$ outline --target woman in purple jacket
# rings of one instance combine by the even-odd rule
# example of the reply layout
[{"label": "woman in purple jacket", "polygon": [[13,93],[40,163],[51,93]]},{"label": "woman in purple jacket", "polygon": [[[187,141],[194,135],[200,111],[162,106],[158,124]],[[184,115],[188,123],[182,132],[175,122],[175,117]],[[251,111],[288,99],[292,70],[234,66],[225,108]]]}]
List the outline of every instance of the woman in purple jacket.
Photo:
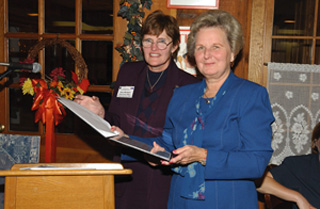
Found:
[{"label": "woman in purple jacket", "polygon": [[[142,48],[145,60],[140,62],[130,63],[125,63],[121,68],[116,82],[112,99],[107,113],[106,118],[111,124],[121,127],[126,133],[142,137],[154,137],[161,136],[168,104],[175,88],[183,85],[197,82],[199,80],[179,69],[172,59],[176,58],[180,40],[179,28],[175,18],[164,14],[160,11],[155,11],[148,16],[142,26],[141,34],[142,40]],[[115,186],[116,204],[116,209],[166,209],[169,191],[171,172],[169,168],[156,167],[152,167],[145,161],[144,157],[141,153],[123,148],[121,148],[121,155],[114,161],[121,161],[125,168],[129,168],[133,170],[132,176],[125,176],[117,177]],[[96,97],[78,96],[76,101],[81,104],[92,110],[100,116],[105,118],[105,112],[99,101]]]}]

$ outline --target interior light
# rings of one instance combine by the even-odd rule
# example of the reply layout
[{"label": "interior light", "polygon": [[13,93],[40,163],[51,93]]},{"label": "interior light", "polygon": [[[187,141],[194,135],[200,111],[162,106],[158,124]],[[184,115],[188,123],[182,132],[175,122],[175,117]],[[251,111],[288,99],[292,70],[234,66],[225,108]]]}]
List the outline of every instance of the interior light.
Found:
[{"label": "interior light", "polygon": [[32,16],[33,17],[38,16],[38,13],[27,13],[28,16]]},{"label": "interior light", "polygon": [[288,23],[293,24],[291,23],[296,23],[296,21],[294,20],[285,20],[284,23]]}]

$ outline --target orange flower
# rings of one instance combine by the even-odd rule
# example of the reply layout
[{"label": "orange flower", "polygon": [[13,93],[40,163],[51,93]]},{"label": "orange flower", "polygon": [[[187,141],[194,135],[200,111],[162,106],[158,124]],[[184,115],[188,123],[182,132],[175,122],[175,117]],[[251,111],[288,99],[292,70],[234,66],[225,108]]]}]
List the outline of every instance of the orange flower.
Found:
[{"label": "orange flower", "polygon": [[50,87],[54,88],[58,86],[59,82],[54,80],[50,83]]}]

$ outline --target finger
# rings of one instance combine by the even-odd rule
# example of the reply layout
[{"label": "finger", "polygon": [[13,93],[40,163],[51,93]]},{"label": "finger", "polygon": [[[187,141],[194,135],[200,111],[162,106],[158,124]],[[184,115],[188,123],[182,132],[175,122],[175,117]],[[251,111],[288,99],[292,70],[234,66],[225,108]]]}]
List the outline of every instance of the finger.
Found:
[{"label": "finger", "polygon": [[81,105],[81,104],[83,100],[81,99],[75,99],[74,102],[75,102]]},{"label": "finger", "polygon": [[159,147],[159,146],[154,140],[153,142],[153,146],[155,147]]},{"label": "finger", "polygon": [[81,99],[81,97],[78,97],[78,94],[74,99],[74,101],[80,101]]},{"label": "finger", "polygon": [[182,154],[184,153],[185,149],[186,148],[182,147],[180,148],[179,148],[175,150],[174,150],[171,152],[175,155],[173,156],[175,157],[171,158],[177,160],[180,159]]},{"label": "finger", "polygon": [[116,126],[111,126],[110,130],[113,131],[117,131],[118,127]]},{"label": "finger", "polygon": [[178,164],[182,159],[183,158],[179,155],[176,156],[170,159],[169,163],[174,164]]},{"label": "finger", "polygon": [[158,145],[154,140],[153,145],[156,149],[157,147],[157,151],[164,151],[165,149],[159,145]]},{"label": "finger", "polygon": [[167,166],[171,164],[167,161],[160,161],[161,163],[161,165],[166,165]]},{"label": "finger", "polygon": [[189,149],[189,146],[187,145],[184,146],[179,148],[173,151],[173,154],[178,155]]}]

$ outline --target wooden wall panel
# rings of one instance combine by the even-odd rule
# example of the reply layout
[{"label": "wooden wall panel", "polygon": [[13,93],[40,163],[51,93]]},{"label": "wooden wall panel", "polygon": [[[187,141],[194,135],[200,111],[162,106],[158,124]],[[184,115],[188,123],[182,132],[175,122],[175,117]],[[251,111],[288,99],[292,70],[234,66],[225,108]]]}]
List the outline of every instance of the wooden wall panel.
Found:
[{"label": "wooden wall panel", "polygon": [[125,33],[127,29],[127,21],[121,17],[117,16],[117,14],[120,9],[120,5],[119,2],[121,1],[114,0],[113,23],[114,27],[114,31],[113,50],[113,76],[112,81],[116,80],[118,71],[119,71],[120,64],[122,61],[122,57],[121,57],[119,52],[116,50],[115,49],[116,46],[121,46],[123,43],[123,38]]},{"label": "wooden wall panel", "polygon": [[248,73],[248,79],[258,83],[266,87],[267,79],[267,67],[263,64],[270,61],[271,53],[271,39],[272,29],[273,15],[272,17],[273,11],[273,7],[274,1],[270,0],[268,3],[264,0],[255,0],[253,2],[251,20],[251,28],[250,51]]}]

